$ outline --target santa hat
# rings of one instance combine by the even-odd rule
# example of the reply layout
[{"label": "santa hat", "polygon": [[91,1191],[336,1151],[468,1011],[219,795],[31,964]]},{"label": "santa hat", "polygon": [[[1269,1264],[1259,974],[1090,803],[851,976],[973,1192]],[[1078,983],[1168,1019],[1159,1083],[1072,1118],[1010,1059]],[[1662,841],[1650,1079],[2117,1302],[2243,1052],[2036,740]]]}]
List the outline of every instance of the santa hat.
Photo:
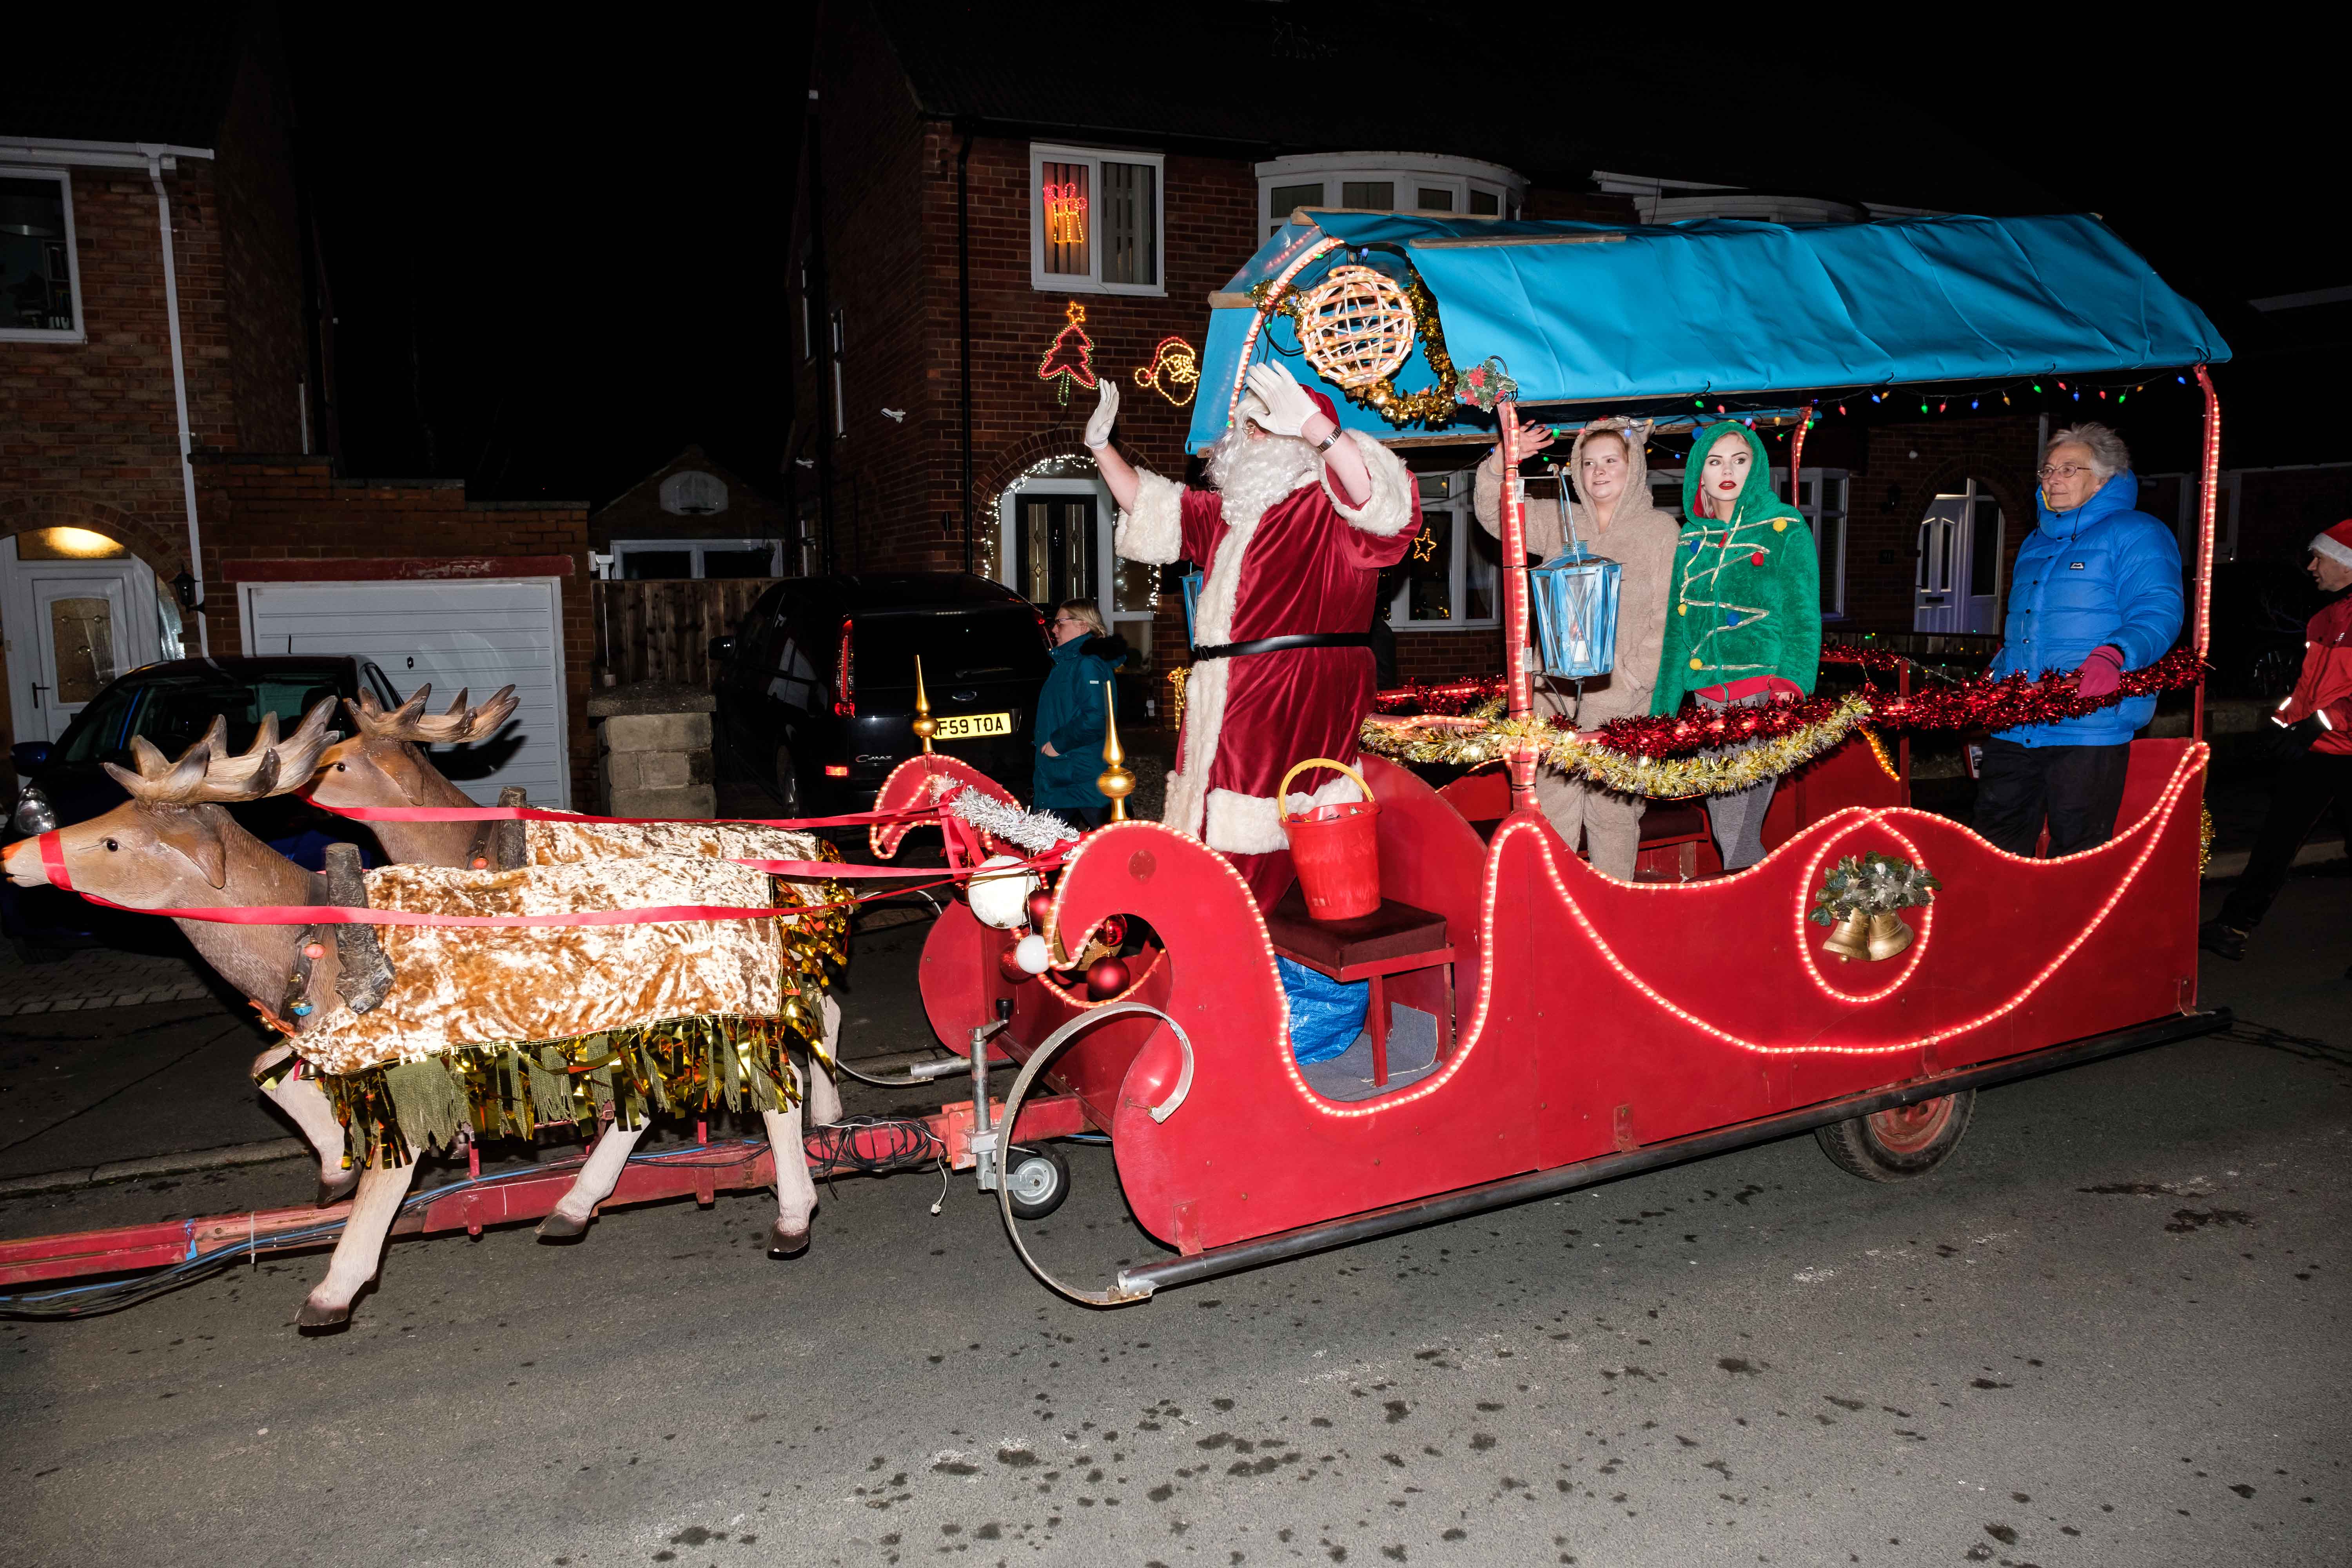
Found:
[{"label": "santa hat", "polygon": [[2315,535],[2308,547],[2315,553],[2326,556],[2344,565],[2352,566],[2352,519],[2347,519]]},{"label": "santa hat", "polygon": [[[1263,428],[1264,418],[1267,411],[1265,403],[1253,392],[1244,392],[1235,410],[1236,419],[1259,423]],[[1311,387],[1301,387],[1321,413],[1336,426],[1339,423],[1335,404],[1327,395]]]}]

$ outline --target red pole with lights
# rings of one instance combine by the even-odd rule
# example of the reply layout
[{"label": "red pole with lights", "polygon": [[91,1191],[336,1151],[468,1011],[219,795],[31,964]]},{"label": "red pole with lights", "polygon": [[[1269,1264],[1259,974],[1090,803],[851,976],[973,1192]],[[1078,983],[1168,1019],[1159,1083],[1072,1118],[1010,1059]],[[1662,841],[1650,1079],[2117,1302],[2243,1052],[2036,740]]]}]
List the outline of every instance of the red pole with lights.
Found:
[{"label": "red pole with lights", "polygon": [[[1505,399],[1496,405],[1503,463],[1501,553],[1505,569],[1506,646],[1509,718],[1517,721],[1532,712],[1532,685],[1527,665],[1529,607],[1526,564],[1524,486],[1518,473],[1519,453],[1516,401]],[[1515,742],[1508,759],[1512,810],[1517,811],[1530,805],[1538,754],[1531,743]]]},{"label": "red pole with lights", "polygon": [[2205,678],[2202,665],[2210,646],[2210,599],[2221,440],[2221,414],[2218,396],[2207,366],[2200,364],[2194,373],[2205,399],[2205,406],[2193,646],[2200,664],[2192,712],[2192,738],[2203,741],[2205,729]]}]

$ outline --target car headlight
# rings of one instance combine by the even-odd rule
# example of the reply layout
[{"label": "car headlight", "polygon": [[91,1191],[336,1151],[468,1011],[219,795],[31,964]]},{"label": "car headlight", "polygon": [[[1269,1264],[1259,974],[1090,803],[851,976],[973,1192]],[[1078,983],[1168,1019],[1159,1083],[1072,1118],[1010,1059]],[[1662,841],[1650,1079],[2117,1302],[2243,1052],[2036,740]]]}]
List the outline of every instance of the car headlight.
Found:
[{"label": "car headlight", "polygon": [[55,808],[37,785],[26,784],[21,791],[11,816],[12,825],[19,831],[29,836],[53,831],[58,826]]}]

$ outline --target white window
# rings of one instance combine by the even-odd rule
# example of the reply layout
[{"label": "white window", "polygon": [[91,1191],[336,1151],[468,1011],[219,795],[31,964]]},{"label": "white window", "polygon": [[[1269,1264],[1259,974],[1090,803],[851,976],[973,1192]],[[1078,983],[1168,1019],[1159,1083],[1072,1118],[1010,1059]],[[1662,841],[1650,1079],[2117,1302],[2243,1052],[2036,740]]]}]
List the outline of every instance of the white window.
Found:
[{"label": "white window", "polygon": [[1278,158],[1256,164],[1264,232],[1279,229],[1297,208],[1328,208],[1515,218],[1521,215],[1527,179],[1505,166],[1444,155],[1391,153],[1344,153]]},{"label": "white window", "polygon": [[1161,154],[1087,149],[1037,143],[1031,146],[1030,172],[1033,287],[1042,291],[1164,295],[1163,160]]},{"label": "white window", "polygon": [[1499,542],[1485,531],[1471,511],[1472,469],[1458,472],[1418,475],[1422,501],[1422,530],[1399,569],[1400,579],[1389,607],[1389,623],[1393,629],[1416,631],[1487,629],[1499,624]]},{"label": "white window", "polygon": [[0,341],[84,342],[79,279],[69,179],[65,171],[0,166]]},{"label": "white window", "polygon": [[730,579],[782,577],[783,547],[780,541],[761,539],[704,539],[697,540],[614,540],[611,576],[626,580],[671,579]]},{"label": "white window", "polygon": [[684,470],[670,475],[662,481],[658,490],[658,502],[662,510],[674,515],[696,516],[715,514],[727,510],[729,503],[727,486],[716,476],[700,470]]},{"label": "white window", "polygon": [[[1796,504],[1811,530],[1819,564],[1821,610],[1824,621],[1844,618],[1845,579],[1849,479],[1848,470],[1806,467],[1801,471],[1801,492]],[[1683,469],[1652,469],[1648,477],[1654,504],[1671,516],[1680,518],[1683,500]],[[1787,495],[1788,470],[1782,467],[1772,468],[1769,480],[1776,495]]]}]

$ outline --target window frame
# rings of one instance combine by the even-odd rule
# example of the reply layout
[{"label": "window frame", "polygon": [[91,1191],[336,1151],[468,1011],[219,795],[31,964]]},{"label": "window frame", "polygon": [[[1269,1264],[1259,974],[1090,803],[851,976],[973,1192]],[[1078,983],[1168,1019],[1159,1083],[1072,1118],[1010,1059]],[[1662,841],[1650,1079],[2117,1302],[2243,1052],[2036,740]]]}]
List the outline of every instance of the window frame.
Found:
[{"label": "window frame", "polygon": [[[1423,490],[1421,503],[1423,527],[1432,512],[1446,512],[1453,515],[1448,568],[1448,604],[1457,607],[1466,606],[1472,531],[1486,535],[1475,517],[1472,500],[1475,468],[1413,473],[1416,488]],[[1386,622],[1393,633],[1432,633],[1489,632],[1503,625],[1503,586],[1498,546],[1496,578],[1491,594],[1496,614],[1484,618],[1412,619],[1410,613],[1411,574],[1403,574],[1388,602]],[[1424,489],[1432,480],[1447,481],[1447,495],[1433,500]]]},{"label": "window frame", "polygon": [[761,548],[770,552],[771,578],[783,578],[784,541],[773,538],[641,538],[612,540],[608,547],[612,563],[606,570],[609,580],[627,580],[622,566],[623,558],[628,554],[689,552],[693,569],[690,577],[680,579],[635,579],[640,581],[704,581],[704,552],[713,550],[744,552]]},{"label": "window frame", "polygon": [[59,167],[0,163],[0,177],[54,180],[60,188],[73,325],[68,329],[43,329],[0,326],[0,342],[74,344],[88,342],[70,170]]},{"label": "window frame", "polygon": [[[1032,289],[1045,293],[1126,295],[1143,297],[1166,297],[1168,290],[1165,154],[1161,153],[1045,142],[1031,142],[1026,198],[1029,219]],[[1088,164],[1088,197],[1091,213],[1101,201],[1103,163],[1149,165],[1154,172],[1153,192],[1155,284],[1108,283],[1101,278],[1106,246],[1089,241],[1087,274],[1046,272],[1044,212],[1040,195],[1045,163]]]},{"label": "window frame", "polygon": [[[1348,184],[1389,183],[1394,193],[1418,196],[1422,189],[1445,189],[1455,205],[1446,212],[1402,205],[1378,210],[1479,221],[1508,221],[1522,217],[1528,185],[1525,177],[1504,166],[1443,154],[1351,152],[1330,154],[1298,154],[1265,161],[1255,165],[1258,213],[1263,234],[1273,234],[1287,223],[1293,207],[1272,211],[1274,192],[1319,183],[1325,198],[1313,205],[1323,210],[1348,210],[1343,190]],[[1473,213],[1468,207],[1473,192],[1496,197],[1496,213]]]}]

